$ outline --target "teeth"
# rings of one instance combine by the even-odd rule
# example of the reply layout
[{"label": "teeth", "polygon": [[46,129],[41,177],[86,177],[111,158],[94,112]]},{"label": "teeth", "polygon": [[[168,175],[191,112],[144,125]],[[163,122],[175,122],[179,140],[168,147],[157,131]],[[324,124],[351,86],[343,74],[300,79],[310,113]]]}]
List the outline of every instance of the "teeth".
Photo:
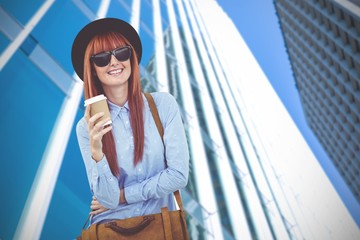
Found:
[{"label": "teeth", "polygon": [[116,69],[118,70],[113,70],[108,72],[108,74],[111,74],[109,75],[113,74],[117,74],[122,72],[124,70],[122,69]]}]

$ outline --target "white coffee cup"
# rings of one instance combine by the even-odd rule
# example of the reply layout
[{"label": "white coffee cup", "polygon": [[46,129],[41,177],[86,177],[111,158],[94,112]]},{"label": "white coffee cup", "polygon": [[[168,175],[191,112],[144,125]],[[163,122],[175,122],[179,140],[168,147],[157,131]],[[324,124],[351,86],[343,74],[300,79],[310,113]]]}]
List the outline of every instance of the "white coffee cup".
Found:
[{"label": "white coffee cup", "polygon": [[[107,98],[102,94],[85,100],[85,107],[89,105],[90,105],[90,117],[100,112],[104,112],[104,115],[97,121],[101,121],[101,120],[106,118],[110,118],[110,113],[109,108],[107,102]],[[104,122],[104,126],[112,123],[111,119],[105,123]]]}]

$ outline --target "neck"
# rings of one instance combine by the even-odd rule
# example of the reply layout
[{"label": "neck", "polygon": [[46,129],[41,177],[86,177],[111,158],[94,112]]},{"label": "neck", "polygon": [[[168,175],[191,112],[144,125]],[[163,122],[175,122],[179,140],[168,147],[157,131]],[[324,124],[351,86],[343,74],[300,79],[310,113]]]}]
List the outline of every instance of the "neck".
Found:
[{"label": "neck", "polygon": [[114,87],[114,86],[109,87],[103,86],[104,92],[109,101],[121,107],[123,107],[126,102],[128,99],[128,84],[124,84],[124,85]]}]

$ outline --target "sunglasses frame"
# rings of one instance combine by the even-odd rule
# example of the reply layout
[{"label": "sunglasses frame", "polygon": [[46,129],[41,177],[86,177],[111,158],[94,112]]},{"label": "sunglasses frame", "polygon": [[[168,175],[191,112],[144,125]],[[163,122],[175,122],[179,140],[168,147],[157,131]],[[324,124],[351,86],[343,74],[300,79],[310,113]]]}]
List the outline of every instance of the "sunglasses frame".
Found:
[{"label": "sunglasses frame", "polygon": [[[107,51],[95,54],[91,56],[91,60],[96,66],[100,67],[104,67],[108,65],[110,65],[109,64],[111,60],[111,55],[114,55],[117,60],[121,62],[127,61],[131,56],[131,46],[126,45],[126,46],[121,47],[111,50],[112,51]],[[128,49],[129,53],[129,56],[125,59],[120,59],[116,56],[116,52],[119,50],[123,50],[124,49]],[[108,58],[108,60],[107,64],[103,65],[98,65],[96,61],[96,58],[100,56],[98,55],[104,55],[103,57],[104,58]],[[103,54],[107,54],[105,55]]]}]

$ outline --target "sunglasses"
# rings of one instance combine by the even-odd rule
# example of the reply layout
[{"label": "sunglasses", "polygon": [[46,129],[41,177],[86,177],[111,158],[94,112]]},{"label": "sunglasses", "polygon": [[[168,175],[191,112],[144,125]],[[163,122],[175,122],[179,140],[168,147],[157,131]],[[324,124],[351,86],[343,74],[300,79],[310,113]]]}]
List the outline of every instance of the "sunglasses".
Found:
[{"label": "sunglasses", "polygon": [[131,48],[130,46],[127,46],[123,47],[117,48],[111,51],[108,51],[96,54],[91,56],[91,60],[99,67],[103,67],[108,65],[109,64],[111,59],[111,55],[113,55],[115,56],[117,60],[122,62],[128,60],[131,56]]}]

